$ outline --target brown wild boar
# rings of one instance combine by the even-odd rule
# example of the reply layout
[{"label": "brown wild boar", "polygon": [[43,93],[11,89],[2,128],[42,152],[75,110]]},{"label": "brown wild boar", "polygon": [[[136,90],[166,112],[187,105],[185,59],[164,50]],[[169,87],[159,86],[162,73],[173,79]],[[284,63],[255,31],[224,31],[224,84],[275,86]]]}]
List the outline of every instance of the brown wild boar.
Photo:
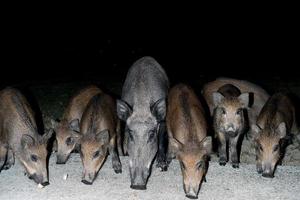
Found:
[{"label": "brown wild boar", "polygon": [[238,88],[230,84],[225,84],[224,86],[220,87],[218,91],[212,94],[213,98],[214,105],[213,120],[213,125],[215,133],[218,138],[219,144],[218,148],[219,150],[219,161],[220,165],[225,165],[227,161],[227,142],[229,145],[230,159],[234,168],[239,168],[239,161],[237,149],[237,145],[239,141],[240,137],[245,131],[247,126],[245,118],[245,110],[248,106],[249,102],[249,93],[241,93]]},{"label": "brown wild boar", "polygon": [[285,138],[291,133],[295,134],[299,132],[295,117],[295,108],[292,103],[288,96],[282,93],[276,93],[269,99],[261,111],[257,120],[257,124],[252,126],[252,128],[256,134],[255,138],[256,148],[257,172],[262,174],[262,176],[266,177],[273,178],[275,169],[278,162],[282,157],[281,157],[285,147]]},{"label": "brown wild boar", "polygon": [[[249,122],[249,127],[251,128],[251,125],[256,123],[256,120],[262,108],[268,99],[269,98],[269,94],[263,89],[257,85],[254,84],[244,80],[238,80],[229,78],[225,78],[221,77],[223,78],[218,78],[214,81],[207,83],[203,88],[202,92],[205,99],[209,107],[211,115],[213,115],[214,107],[213,95],[212,94],[217,91],[220,87],[226,84],[231,84],[238,88],[239,89],[241,93],[248,93],[252,95],[253,93],[253,95],[250,102],[250,108],[247,110]],[[252,130],[250,129],[247,135],[248,138],[252,138],[251,137]]]},{"label": "brown wild boar", "polygon": [[120,134],[119,121],[117,117],[116,107],[116,103],[114,99],[106,94],[102,93],[93,97],[89,103],[83,115],[81,123],[80,153],[83,165],[84,170],[82,180],[83,183],[88,184],[92,184],[95,179],[100,168],[104,162],[108,153],[108,151],[112,158],[112,167],[116,173],[121,173],[122,169],[121,163],[118,155],[117,148],[117,141]]},{"label": "brown wild boar", "polygon": [[[48,139],[52,136],[53,130],[41,136],[38,133],[37,126],[34,118],[34,114],[25,98],[18,90],[11,88],[6,88],[0,92],[0,135],[1,151],[2,152],[6,152],[6,160],[2,169],[8,169],[15,163],[15,158],[19,159],[22,164],[25,168],[26,174],[38,184],[46,185],[49,184],[48,179],[47,166],[46,162],[47,156],[47,145]],[[1,153],[1,157],[4,155]],[[4,158],[0,158],[1,161]]]},{"label": "brown wild boar", "polygon": [[208,167],[208,160],[212,147],[212,138],[207,135],[207,123],[205,117],[204,110],[196,95],[191,88],[183,84],[178,84],[171,89],[168,97],[167,120],[167,127],[169,139],[168,159],[169,163],[173,157],[179,160],[183,177],[183,186],[187,197],[192,198],[197,198],[202,181],[205,179],[205,175]]},{"label": "brown wild boar", "polygon": [[68,159],[70,154],[76,147],[78,142],[80,129],[80,121],[83,113],[88,103],[92,97],[102,92],[98,87],[92,85],[79,90],[76,94],[72,96],[65,110],[61,121],[57,124],[55,129],[56,133],[57,151],[57,164],[65,164]]}]

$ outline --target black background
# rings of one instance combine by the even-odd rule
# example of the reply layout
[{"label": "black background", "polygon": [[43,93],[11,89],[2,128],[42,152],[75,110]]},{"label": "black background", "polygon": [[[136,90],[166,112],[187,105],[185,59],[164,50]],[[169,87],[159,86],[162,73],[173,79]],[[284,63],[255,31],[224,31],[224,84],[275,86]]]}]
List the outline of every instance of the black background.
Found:
[{"label": "black background", "polygon": [[241,19],[237,15],[231,20],[221,16],[208,20],[181,20],[177,19],[169,20],[143,21],[131,24],[124,22],[117,23],[107,20],[96,20],[92,22],[86,19],[70,17],[57,20],[35,20],[39,17],[33,16],[34,21],[18,19],[16,24],[10,24],[3,41],[8,45],[4,47],[4,61],[1,68],[5,70],[1,74],[1,85],[5,86],[13,84],[48,82],[60,82],[77,81],[110,78],[116,80],[124,80],[128,69],[136,60],[143,56],[153,56],[166,70],[172,82],[177,82],[188,79],[195,80],[203,78],[214,78],[220,76],[249,79],[257,79],[261,80],[276,77],[283,81],[290,80],[298,81],[298,43],[296,35],[296,27],[285,20],[280,18],[254,18],[250,17]]}]

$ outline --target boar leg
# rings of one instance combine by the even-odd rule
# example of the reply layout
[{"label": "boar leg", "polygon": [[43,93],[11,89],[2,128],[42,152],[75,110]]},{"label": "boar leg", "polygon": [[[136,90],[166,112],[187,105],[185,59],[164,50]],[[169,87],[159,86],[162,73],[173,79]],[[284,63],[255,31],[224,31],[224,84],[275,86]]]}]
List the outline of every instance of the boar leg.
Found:
[{"label": "boar leg", "polygon": [[123,152],[124,156],[127,155],[128,157],[128,139],[129,139],[127,131],[124,132],[123,148]]},{"label": "boar leg", "polygon": [[166,133],[166,123],[164,122],[160,122],[158,134],[158,150],[157,159],[157,163],[156,167],[161,168],[161,171],[167,171],[168,163],[167,165],[166,153],[166,149],[168,138],[166,137],[168,137]]},{"label": "boar leg", "polygon": [[121,173],[122,171],[122,167],[117,151],[116,136],[113,138],[112,138],[109,149],[109,152],[112,157],[112,166],[116,174],[117,173]]},{"label": "boar leg", "polygon": [[232,167],[235,168],[239,168],[239,163],[237,149],[237,144],[239,137],[239,135],[234,138],[230,138],[229,140],[230,146],[229,150],[230,148],[230,156],[232,164]]},{"label": "boar leg", "polygon": [[216,135],[218,135],[219,143],[218,152],[219,150],[219,163],[221,166],[225,166],[227,161],[226,143],[226,139],[224,134],[220,132]]},{"label": "boar leg", "polygon": [[117,143],[118,155],[120,156],[124,156],[123,150],[122,148],[122,144],[121,140],[122,142],[121,134],[121,130],[120,125],[121,127],[120,121],[118,120],[116,132],[117,132]]},{"label": "boar leg", "polygon": [[3,167],[4,171],[5,170],[9,169],[13,164],[14,166],[15,161],[13,151],[10,149],[8,149],[7,154],[7,159],[5,165]]}]

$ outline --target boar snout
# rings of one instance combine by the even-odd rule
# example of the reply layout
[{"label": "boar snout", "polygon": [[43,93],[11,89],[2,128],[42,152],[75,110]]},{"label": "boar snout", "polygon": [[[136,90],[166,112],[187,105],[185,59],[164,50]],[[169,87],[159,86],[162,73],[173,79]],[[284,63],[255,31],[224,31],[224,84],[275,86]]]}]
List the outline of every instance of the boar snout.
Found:
[{"label": "boar snout", "polygon": [[273,178],[274,176],[274,166],[273,168],[271,164],[266,164],[263,166],[262,175],[264,177],[269,178]]},{"label": "boar snout", "polygon": [[97,173],[84,173],[83,180],[82,178],[82,183],[89,185],[93,185],[92,184],[95,178],[96,174]]},{"label": "boar snout", "polygon": [[129,186],[133,189],[142,190],[146,190],[146,184],[149,173],[149,169],[146,168],[144,169],[137,168],[133,170],[133,173],[131,173],[131,186]]},{"label": "boar snout", "polygon": [[186,197],[192,199],[197,199],[198,197],[197,193],[198,193],[199,188],[192,187],[190,186],[184,185],[184,190],[186,194]]},{"label": "boar snout", "polygon": [[230,136],[228,137],[236,137],[238,133],[236,132],[238,131],[229,131],[226,133]]},{"label": "boar snout", "polygon": [[38,184],[43,184],[41,185],[45,186],[49,185],[48,178],[44,178],[44,176],[42,175],[38,175],[36,173],[29,175],[29,176],[28,178],[33,180]]},{"label": "boar snout", "polygon": [[57,154],[57,160],[56,164],[65,164],[68,158],[68,155]]},{"label": "boar snout", "polygon": [[274,177],[273,173],[273,169],[272,171],[271,167],[266,168],[262,173],[262,176],[268,178],[273,178]]},{"label": "boar snout", "polygon": [[146,185],[131,185],[130,188],[137,190],[146,190]]},{"label": "boar snout", "polygon": [[92,185],[92,182],[90,182],[86,180],[82,180],[81,182],[87,185]]}]

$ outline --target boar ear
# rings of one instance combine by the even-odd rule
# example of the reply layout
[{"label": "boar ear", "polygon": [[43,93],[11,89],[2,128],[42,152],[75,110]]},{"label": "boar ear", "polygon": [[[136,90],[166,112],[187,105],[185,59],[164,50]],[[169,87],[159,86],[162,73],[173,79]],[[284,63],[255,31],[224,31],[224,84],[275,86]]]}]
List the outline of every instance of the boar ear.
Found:
[{"label": "boar ear", "polygon": [[27,134],[23,134],[25,135],[22,135],[21,141],[21,145],[23,149],[25,149],[29,147],[29,146],[33,146],[35,143],[35,139],[31,136]]},{"label": "boar ear", "polygon": [[110,130],[107,129],[103,130],[96,134],[96,140],[102,143],[103,144],[108,144],[109,142],[110,137],[109,135],[109,131]]},{"label": "boar ear", "polygon": [[166,116],[166,101],[163,97],[162,99],[160,99],[150,106],[151,113],[154,115],[159,122],[164,120]]},{"label": "boar ear", "polygon": [[211,136],[208,136],[204,138],[201,142],[202,148],[206,151],[206,155],[210,155],[212,151],[212,140]]},{"label": "boar ear", "polygon": [[212,95],[214,107],[215,107],[219,106],[221,102],[222,102],[225,97],[220,93],[218,92],[213,92]]},{"label": "boar ear", "polygon": [[51,130],[50,128],[48,132],[43,134],[42,136],[43,140],[44,143],[48,143],[47,142],[52,136],[54,132],[54,129],[51,128]]},{"label": "boar ear", "polygon": [[117,114],[119,118],[120,119],[124,121],[126,121],[128,117],[132,114],[132,110],[131,106],[126,103],[125,101],[121,100],[117,100]]},{"label": "boar ear", "polygon": [[69,124],[69,128],[73,131],[79,133],[80,131],[80,130],[79,126],[80,128],[79,119],[73,119]]},{"label": "boar ear", "polygon": [[249,93],[242,93],[238,98],[240,102],[241,103],[243,108],[247,108],[249,105]]},{"label": "boar ear", "polygon": [[176,155],[178,151],[179,151],[181,150],[183,145],[182,144],[181,142],[176,139],[172,137],[169,137],[169,147],[172,151],[172,153]]},{"label": "boar ear", "polygon": [[286,126],[285,122],[281,122],[278,126],[277,128],[277,132],[278,132],[281,139],[285,137],[286,137]]}]

